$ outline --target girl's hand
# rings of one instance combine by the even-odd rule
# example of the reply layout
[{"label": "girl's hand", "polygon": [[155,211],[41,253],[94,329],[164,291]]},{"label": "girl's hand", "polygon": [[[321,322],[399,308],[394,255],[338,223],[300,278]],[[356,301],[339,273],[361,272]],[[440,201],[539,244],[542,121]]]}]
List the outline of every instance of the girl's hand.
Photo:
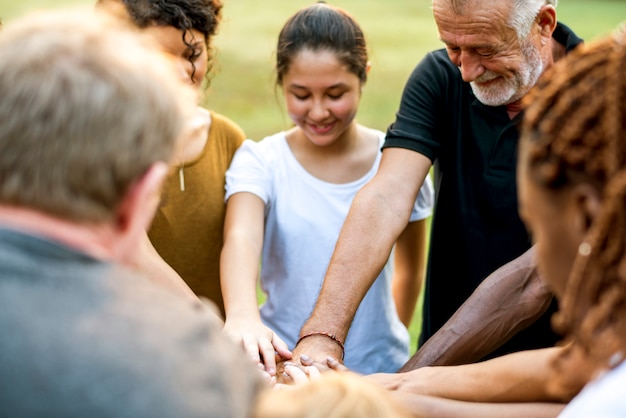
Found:
[{"label": "girl's hand", "polygon": [[265,371],[271,376],[276,376],[276,356],[285,359],[292,359],[292,354],[288,348],[286,343],[276,334],[259,320],[235,320],[227,319],[224,328],[224,332],[237,343],[242,345],[243,349],[256,363],[264,365]]}]

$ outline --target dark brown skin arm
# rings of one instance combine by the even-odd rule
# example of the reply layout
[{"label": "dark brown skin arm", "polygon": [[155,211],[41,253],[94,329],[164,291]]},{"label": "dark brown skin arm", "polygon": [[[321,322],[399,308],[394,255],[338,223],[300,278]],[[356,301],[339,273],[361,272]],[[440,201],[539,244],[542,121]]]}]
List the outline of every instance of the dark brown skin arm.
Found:
[{"label": "dark brown skin arm", "polygon": [[466,364],[477,361],[495,350],[518,332],[530,325],[546,311],[553,297],[552,293],[544,284],[537,273],[534,258],[534,249],[532,248],[525,253],[489,275],[439,331],[428,340],[399,371],[404,372],[426,366]]}]

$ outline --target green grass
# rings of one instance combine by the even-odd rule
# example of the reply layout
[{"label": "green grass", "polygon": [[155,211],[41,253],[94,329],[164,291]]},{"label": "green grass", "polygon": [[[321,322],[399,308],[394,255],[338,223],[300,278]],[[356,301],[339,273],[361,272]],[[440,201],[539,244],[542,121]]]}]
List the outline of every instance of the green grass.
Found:
[{"label": "green grass", "polygon": [[[291,125],[282,106],[280,91],[275,89],[273,74],[274,45],[279,31],[285,20],[299,8],[312,4],[313,0],[225,0],[224,19],[215,42],[217,50],[216,70],[205,100],[206,105],[230,117],[240,124],[250,138],[258,139]],[[351,12],[360,23],[367,37],[372,65],[368,83],[365,87],[358,118],[363,124],[383,130],[393,120],[403,86],[411,70],[427,51],[440,47],[430,8],[431,0],[396,0],[384,1],[336,0],[330,2]],[[557,10],[560,21],[569,25],[582,37],[588,40],[608,33],[626,18],[626,0],[561,0]],[[96,0],[0,0],[0,18],[6,22],[34,8],[60,7],[67,5],[93,5]],[[419,328],[419,319],[417,315],[411,327],[413,351]]]}]

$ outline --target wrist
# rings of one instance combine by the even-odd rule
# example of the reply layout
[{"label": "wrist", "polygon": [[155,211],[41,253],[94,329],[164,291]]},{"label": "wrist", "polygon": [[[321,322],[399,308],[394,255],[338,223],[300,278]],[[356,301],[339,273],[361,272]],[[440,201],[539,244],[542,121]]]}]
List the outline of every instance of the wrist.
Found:
[{"label": "wrist", "polygon": [[226,319],[232,321],[261,321],[260,314],[258,307],[251,309],[246,308],[230,309],[226,309]]},{"label": "wrist", "polygon": [[298,346],[303,340],[316,338],[320,340],[325,339],[328,341],[332,341],[333,344],[341,349],[341,360],[343,360],[345,355],[345,351],[344,342],[340,339],[334,334],[322,331],[313,331],[315,332],[310,332],[302,334],[297,341],[296,346]]}]

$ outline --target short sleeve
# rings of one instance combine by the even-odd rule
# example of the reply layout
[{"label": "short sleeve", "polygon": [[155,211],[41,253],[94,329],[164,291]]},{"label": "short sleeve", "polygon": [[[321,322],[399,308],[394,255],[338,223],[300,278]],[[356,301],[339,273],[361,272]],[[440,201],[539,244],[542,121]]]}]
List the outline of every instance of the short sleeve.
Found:
[{"label": "short sleeve", "polygon": [[272,193],[272,171],[266,158],[264,158],[260,145],[255,141],[247,139],[243,143],[234,156],[229,168],[226,173],[225,202],[235,193],[246,192],[257,195],[267,205]]}]

